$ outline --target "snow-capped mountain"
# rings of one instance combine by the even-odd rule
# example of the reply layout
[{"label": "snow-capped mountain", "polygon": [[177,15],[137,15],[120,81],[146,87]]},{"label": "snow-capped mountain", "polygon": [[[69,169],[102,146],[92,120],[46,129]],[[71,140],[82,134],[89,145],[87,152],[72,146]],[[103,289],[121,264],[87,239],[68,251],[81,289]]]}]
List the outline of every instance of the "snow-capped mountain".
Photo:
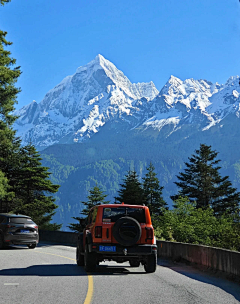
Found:
[{"label": "snow-capped mountain", "polygon": [[19,117],[15,125],[18,134],[22,139],[24,145],[31,140],[36,146],[48,146],[60,142],[80,142],[84,139],[91,137],[94,133],[98,132],[100,128],[113,118],[117,117],[123,121],[129,117],[134,115],[138,119],[140,108],[154,98],[159,93],[155,86],[152,82],[132,84],[127,77],[110,62],[99,54],[95,59],[86,65],[78,68],[75,74],[67,77],[58,85],[47,93],[42,101],[38,105],[35,101],[16,112]]},{"label": "snow-capped mountain", "polygon": [[229,78],[225,85],[214,84],[205,80],[201,80],[187,79],[183,81],[173,76],[171,76],[167,83],[162,89],[157,97],[153,100],[150,113],[155,115],[153,115],[143,123],[143,126],[150,127],[160,130],[167,125],[172,125],[172,131],[178,130],[182,125],[191,124],[201,124],[202,131],[204,131],[219,123],[230,113],[235,113],[236,117],[239,117],[240,91],[239,80],[238,76]]},{"label": "snow-capped mountain", "polygon": [[132,84],[128,78],[109,61],[99,54],[95,59],[86,65],[78,68],[75,74],[67,77],[58,85],[47,93],[40,103],[33,102],[14,113],[20,117],[15,124],[16,134],[22,138],[22,143],[26,144],[30,141],[38,147],[46,147],[58,143],[68,143],[81,142],[91,137],[96,133],[101,132],[103,126],[116,122],[121,122],[120,127],[116,128],[111,132],[121,132],[121,128],[139,132],[151,129],[160,132],[164,126],[170,126],[167,136],[180,129],[183,125],[196,124],[201,125],[201,130],[206,131],[223,120],[228,114],[233,113],[238,119],[239,115],[240,94],[239,77],[230,77],[226,84],[221,85],[204,80],[187,79],[183,81],[172,75],[159,93],[153,82]]}]

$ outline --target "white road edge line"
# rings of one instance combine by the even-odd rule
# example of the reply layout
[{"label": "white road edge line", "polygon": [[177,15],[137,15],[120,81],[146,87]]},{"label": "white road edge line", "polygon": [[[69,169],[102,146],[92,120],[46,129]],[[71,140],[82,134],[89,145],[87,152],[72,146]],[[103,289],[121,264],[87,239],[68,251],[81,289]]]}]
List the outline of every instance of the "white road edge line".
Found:
[{"label": "white road edge line", "polygon": [[5,286],[15,286],[19,285],[19,283],[4,283]]}]

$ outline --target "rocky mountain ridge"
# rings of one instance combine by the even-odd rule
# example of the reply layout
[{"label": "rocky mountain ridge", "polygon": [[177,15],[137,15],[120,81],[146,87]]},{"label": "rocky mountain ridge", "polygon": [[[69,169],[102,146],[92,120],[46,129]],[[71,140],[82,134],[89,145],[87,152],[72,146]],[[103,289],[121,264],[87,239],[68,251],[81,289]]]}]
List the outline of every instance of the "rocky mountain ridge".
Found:
[{"label": "rocky mountain ridge", "polygon": [[91,138],[97,133],[101,133],[104,126],[114,123],[111,132],[118,133],[123,131],[134,132],[154,131],[159,133],[164,127],[169,126],[164,136],[171,136],[174,132],[178,132],[184,125],[191,125],[198,124],[203,132],[217,125],[221,126],[224,120],[230,113],[239,119],[240,89],[238,76],[230,77],[224,85],[203,80],[187,79],[183,81],[172,75],[159,93],[153,82],[132,84],[129,79],[109,61],[99,54],[95,59],[86,65],[78,68],[75,74],[67,77],[59,84],[47,93],[39,104],[34,102],[15,112],[19,117],[14,126],[17,131],[17,135],[22,138],[22,143],[26,144],[30,141],[38,147],[45,148],[54,144],[79,143]]}]

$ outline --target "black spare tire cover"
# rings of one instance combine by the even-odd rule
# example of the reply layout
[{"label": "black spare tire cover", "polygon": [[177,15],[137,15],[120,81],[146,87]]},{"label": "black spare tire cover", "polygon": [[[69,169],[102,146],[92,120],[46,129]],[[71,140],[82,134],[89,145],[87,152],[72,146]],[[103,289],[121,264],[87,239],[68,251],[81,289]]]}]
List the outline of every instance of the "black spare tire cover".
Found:
[{"label": "black spare tire cover", "polygon": [[112,232],[114,237],[117,242],[124,246],[131,246],[137,243],[141,236],[141,229],[140,225],[136,219],[126,216],[124,217],[122,217],[115,222],[117,223],[114,224]]}]

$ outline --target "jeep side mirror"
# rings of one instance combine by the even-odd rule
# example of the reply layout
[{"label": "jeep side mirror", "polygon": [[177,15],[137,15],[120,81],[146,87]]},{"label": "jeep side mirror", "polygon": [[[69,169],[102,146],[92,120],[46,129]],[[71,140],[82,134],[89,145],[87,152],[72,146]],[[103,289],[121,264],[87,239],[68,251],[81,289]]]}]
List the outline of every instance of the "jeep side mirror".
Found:
[{"label": "jeep side mirror", "polygon": [[84,218],[85,219],[81,218],[80,220],[80,224],[82,227],[83,228],[87,227],[86,226],[86,219]]}]

